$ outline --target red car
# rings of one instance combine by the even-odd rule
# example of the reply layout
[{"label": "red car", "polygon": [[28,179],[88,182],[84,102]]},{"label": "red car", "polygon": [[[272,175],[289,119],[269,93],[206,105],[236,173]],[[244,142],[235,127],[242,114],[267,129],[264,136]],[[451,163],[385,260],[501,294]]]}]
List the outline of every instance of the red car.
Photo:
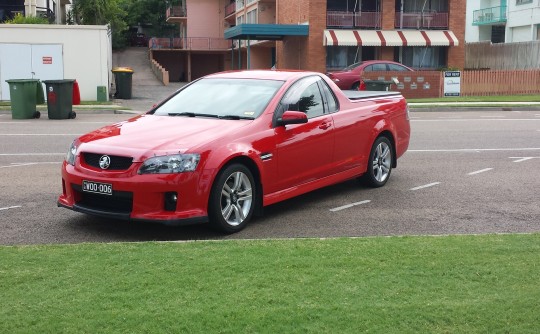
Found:
[{"label": "red car", "polygon": [[363,72],[384,71],[413,71],[413,69],[396,62],[390,61],[373,60],[369,61],[366,61],[355,63],[340,71],[331,72],[327,74],[330,79],[335,82],[340,89],[346,90],[350,89],[355,90],[365,90],[365,85],[362,80],[362,76]]},{"label": "red car", "polygon": [[407,103],[399,93],[347,91],[349,97],[324,75],[312,72],[290,71],[237,71],[210,75],[189,84],[147,113],[94,131],[78,138],[72,143],[62,167],[63,192],[58,199],[59,206],[92,215],[136,221],[146,221],[175,224],[210,222],[214,227],[229,233],[239,231],[265,206],[326,186],[361,176],[368,185],[378,188],[386,183],[397,160],[408,149],[410,130]]}]

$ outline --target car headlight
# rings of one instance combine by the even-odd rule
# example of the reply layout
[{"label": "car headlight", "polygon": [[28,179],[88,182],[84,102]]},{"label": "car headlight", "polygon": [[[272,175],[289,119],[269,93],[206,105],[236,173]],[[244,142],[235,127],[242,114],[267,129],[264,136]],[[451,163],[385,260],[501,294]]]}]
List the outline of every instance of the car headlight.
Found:
[{"label": "car headlight", "polygon": [[77,147],[74,140],[71,145],[67,153],[65,160],[68,164],[73,165],[75,165],[75,160],[77,152]]},{"label": "car headlight", "polygon": [[333,78],[331,79],[335,82],[339,82],[340,80],[337,78]]},{"label": "car headlight", "polygon": [[177,154],[175,155],[157,156],[147,159],[142,165],[139,170],[139,174],[162,174],[179,173],[193,171],[195,170],[200,160],[200,154]]}]

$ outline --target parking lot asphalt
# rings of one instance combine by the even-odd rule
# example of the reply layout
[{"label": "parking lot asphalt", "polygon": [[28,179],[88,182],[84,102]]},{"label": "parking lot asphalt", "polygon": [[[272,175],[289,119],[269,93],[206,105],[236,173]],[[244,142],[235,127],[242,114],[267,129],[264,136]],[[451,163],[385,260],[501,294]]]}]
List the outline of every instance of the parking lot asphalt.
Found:
[{"label": "parking lot asphalt", "polygon": [[61,191],[60,165],[72,140],[79,135],[104,125],[127,119],[133,115],[108,113],[84,113],[73,120],[50,120],[46,119],[14,120],[7,114],[0,114],[0,244],[28,244],[170,240],[280,238],[305,237],[347,237],[383,235],[423,235],[540,232],[540,208],[538,194],[540,187],[540,112],[526,109],[511,111],[411,112],[412,137],[409,150],[400,160],[387,185],[376,190],[363,187],[353,180],[319,190],[266,208],[264,216],[257,219],[240,233],[226,236],[214,232],[205,225],[173,228],[159,225],[136,224],[92,217],[57,207],[56,200]]}]

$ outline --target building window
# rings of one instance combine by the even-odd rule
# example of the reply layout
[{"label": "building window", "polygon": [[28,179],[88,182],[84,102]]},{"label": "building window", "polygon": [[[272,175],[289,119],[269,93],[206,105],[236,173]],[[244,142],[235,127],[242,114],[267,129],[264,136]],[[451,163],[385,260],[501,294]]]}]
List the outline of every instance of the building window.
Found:
[{"label": "building window", "polygon": [[533,2],[533,0],[516,0],[516,5],[528,4]]},{"label": "building window", "polygon": [[339,46],[326,46],[326,66],[328,70],[333,70],[342,69],[360,60],[360,52],[359,47]]},{"label": "building window", "polygon": [[406,66],[420,70],[423,69],[438,69],[443,68],[447,66],[446,61],[446,57],[447,47],[403,47],[402,64],[406,65]]},{"label": "building window", "polygon": [[252,3],[258,1],[256,0],[247,0],[246,3],[246,5],[248,5]]},{"label": "building window", "polygon": [[243,8],[244,6],[244,0],[236,0],[236,9],[237,11]]},{"label": "building window", "polygon": [[251,24],[257,24],[257,9],[256,9],[249,11],[246,15],[246,23]]},{"label": "building window", "polygon": [[244,17],[243,15],[238,17],[237,18],[237,25],[243,24],[244,22]]}]

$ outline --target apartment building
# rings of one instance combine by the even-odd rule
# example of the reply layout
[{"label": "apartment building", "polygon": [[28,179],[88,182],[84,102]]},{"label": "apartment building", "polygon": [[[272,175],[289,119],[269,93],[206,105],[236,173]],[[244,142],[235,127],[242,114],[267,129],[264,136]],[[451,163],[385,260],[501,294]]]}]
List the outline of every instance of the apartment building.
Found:
[{"label": "apartment building", "polygon": [[[324,72],[345,67],[355,62],[374,59],[394,60],[416,69],[463,68],[465,60],[464,44],[465,34],[466,0],[181,0],[179,5],[168,8],[168,22],[177,24],[180,37],[175,39],[155,40],[151,47],[158,61],[168,67],[179,67],[171,77],[172,82],[175,76],[191,80],[212,71],[242,68],[274,68],[310,70]],[[171,58],[178,60],[176,65],[172,64]],[[177,50],[177,54],[171,55],[171,50]]]},{"label": "apartment building", "polygon": [[12,18],[18,14],[25,16],[38,16],[48,18],[51,23],[61,24],[65,22],[66,12],[66,6],[71,4],[73,0],[0,0],[0,23]]},{"label": "apartment building", "polygon": [[540,0],[467,0],[467,26],[465,40],[467,43],[483,41],[490,41],[493,43],[501,43],[524,42],[540,40]]}]

